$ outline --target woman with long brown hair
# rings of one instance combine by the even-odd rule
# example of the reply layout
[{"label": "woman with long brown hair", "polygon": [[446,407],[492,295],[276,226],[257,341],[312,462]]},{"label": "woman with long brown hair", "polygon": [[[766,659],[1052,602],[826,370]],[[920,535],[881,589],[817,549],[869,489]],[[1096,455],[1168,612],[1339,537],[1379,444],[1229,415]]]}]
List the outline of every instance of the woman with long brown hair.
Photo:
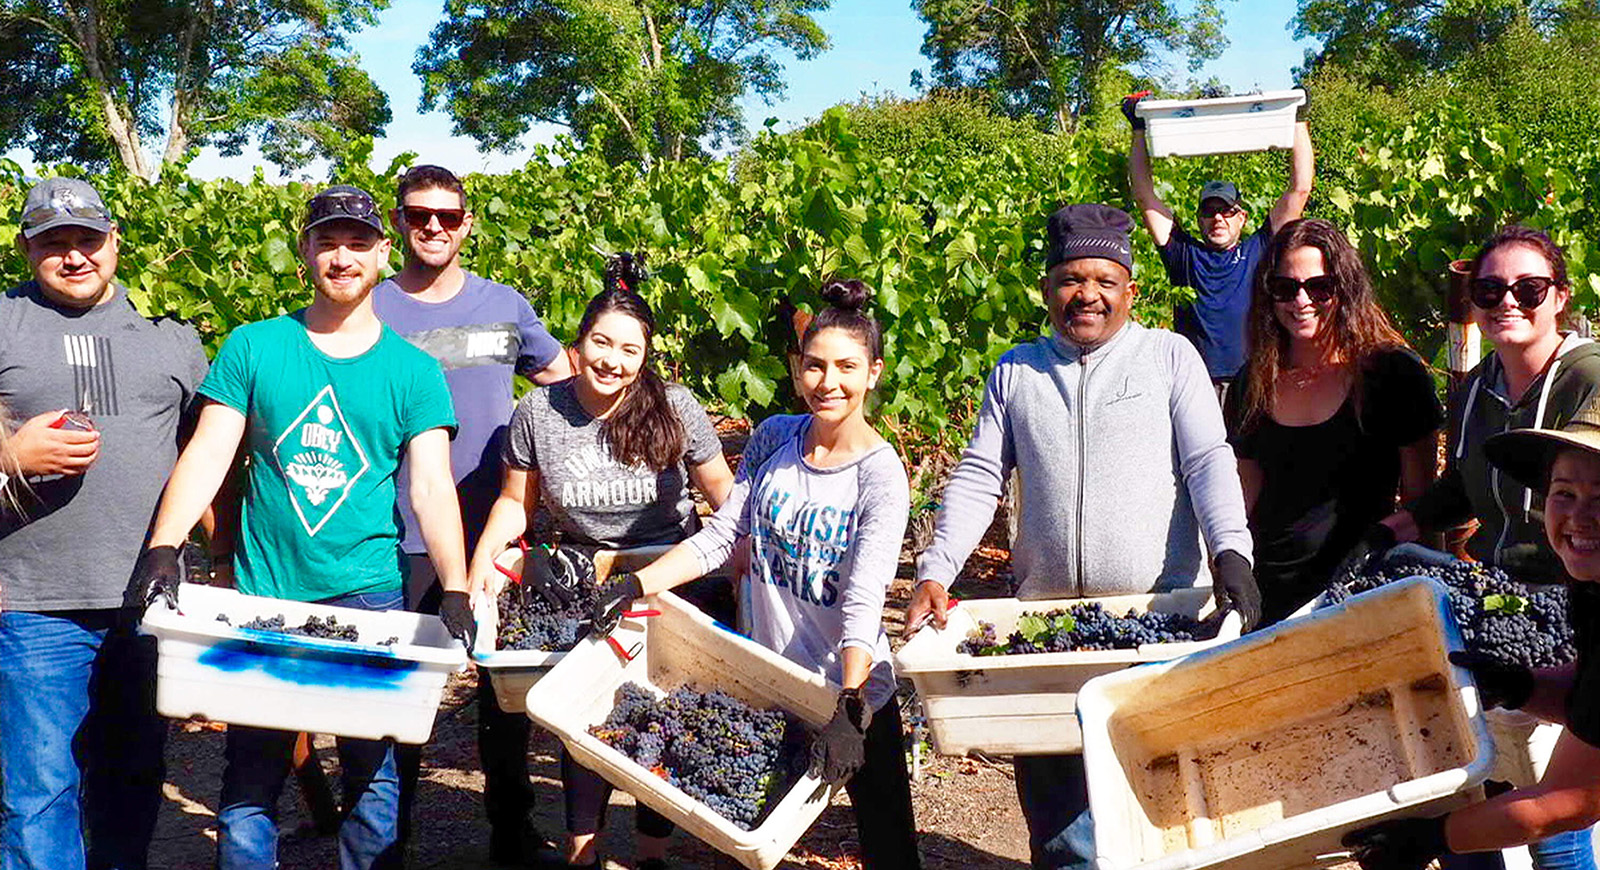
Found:
[{"label": "woman with long brown hair", "polygon": [[[494,557],[526,530],[541,504],[549,510],[562,550],[626,549],[680,543],[700,528],[689,488],[696,487],[714,508],[721,505],[733,486],[733,476],[707,414],[688,389],[665,381],[653,366],[655,321],[649,305],[637,291],[646,275],[638,258],[621,254],[608,264],[605,289],[590,301],[579,326],[573,378],[528,392],[520,401],[512,417],[502,455],[505,466],[501,493],[487,520],[468,573],[475,589],[494,589]],[[595,837],[604,820],[611,787],[598,775],[580,766],[563,751],[561,763],[569,838],[565,858],[569,866],[596,867],[603,863],[595,848]],[[636,813],[638,868],[663,868],[673,823],[642,805]],[[524,580],[538,587],[541,581],[525,571]]]},{"label": "woman with long brown hair", "polygon": [[1284,618],[1324,590],[1341,559],[1373,524],[1394,511],[1397,492],[1403,501],[1419,496],[1434,478],[1436,431],[1443,417],[1429,370],[1410,349],[1379,306],[1359,254],[1340,231],[1326,220],[1306,219],[1288,223],[1272,238],[1256,277],[1247,324],[1249,354],[1240,381],[1230,393],[1226,417],[1239,465],[1254,546],[1255,573],[1263,596],[1263,626]]}]

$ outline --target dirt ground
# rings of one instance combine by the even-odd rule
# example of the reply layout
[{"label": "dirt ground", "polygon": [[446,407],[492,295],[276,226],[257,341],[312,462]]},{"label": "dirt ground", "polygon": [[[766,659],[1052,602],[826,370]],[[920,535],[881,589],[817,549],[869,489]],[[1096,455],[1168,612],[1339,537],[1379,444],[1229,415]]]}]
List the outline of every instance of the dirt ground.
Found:
[{"label": "dirt ground", "polygon": [[[927,751],[912,790],[924,866],[933,870],[1026,868],[1027,842],[1009,765],[1004,759],[940,758]],[[473,674],[454,676],[425,753],[407,865],[415,869],[487,870],[498,866],[488,859],[489,826],[482,810],[483,779],[477,760]],[[169,774],[152,852],[151,870],[199,870],[213,866],[224,733],[198,723],[172,723],[167,752]],[[791,852],[780,867],[843,870],[860,866],[855,859],[855,828],[847,799],[842,794]],[[280,802],[281,866],[287,869],[337,867],[337,841],[316,834],[292,778]],[[536,796],[534,823],[549,836],[561,832],[562,824],[557,739],[536,727],[528,749]],[[632,867],[633,799],[619,790],[612,798],[613,808],[601,838],[601,850],[611,868]],[[953,592],[968,597],[1005,595],[1009,556],[1003,549],[985,546],[973,557],[974,579],[958,583]],[[670,856],[676,866],[732,868],[736,865],[682,831],[673,838]],[[888,629],[897,634],[910,591],[908,559],[889,596]],[[337,790],[337,765],[331,737],[317,740],[323,765]]]}]

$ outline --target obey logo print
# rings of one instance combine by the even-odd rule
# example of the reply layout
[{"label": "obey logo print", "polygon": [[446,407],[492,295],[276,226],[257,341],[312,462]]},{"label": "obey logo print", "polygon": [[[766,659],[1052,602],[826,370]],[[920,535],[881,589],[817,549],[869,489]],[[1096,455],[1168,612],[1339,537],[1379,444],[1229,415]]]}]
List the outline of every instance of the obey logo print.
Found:
[{"label": "obey logo print", "polygon": [[274,445],[274,458],[287,480],[290,500],[308,535],[315,536],[340,509],[356,482],[371,467],[367,455],[346,423],[333,388],[330,384],[320,392],[279,436]]}]

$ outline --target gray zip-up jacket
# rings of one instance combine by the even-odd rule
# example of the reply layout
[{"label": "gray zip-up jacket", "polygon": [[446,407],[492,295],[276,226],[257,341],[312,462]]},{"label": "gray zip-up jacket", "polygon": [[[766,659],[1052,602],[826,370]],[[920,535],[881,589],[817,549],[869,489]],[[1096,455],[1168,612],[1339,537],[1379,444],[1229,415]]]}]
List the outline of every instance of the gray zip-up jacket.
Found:
[{"label": "gray zip-up jacket", "polygon": [[1199,542],[1202,534],[1212,555],[1232,549],[1249,560],[1252,552],[1240,482],[1215,391],[1195,347],[1178,334],[1129,322],[1106,343],[1086,351],[1053,334],[1007,351],[989,377],[974,434],[944,492],[931,546],[919,557],[918,578],[950,585],[990,524],[1006,478],[1015,467],[1020,477],[1018,534],[1012,552],[1018,598],[1035,599],[1133,594],[1210,584]]}]

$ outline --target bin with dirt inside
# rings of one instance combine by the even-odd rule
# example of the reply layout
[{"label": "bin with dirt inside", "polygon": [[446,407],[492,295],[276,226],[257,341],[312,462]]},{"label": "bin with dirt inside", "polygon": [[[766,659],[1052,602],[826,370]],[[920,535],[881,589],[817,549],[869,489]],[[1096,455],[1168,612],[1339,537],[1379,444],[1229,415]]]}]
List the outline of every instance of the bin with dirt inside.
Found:
[{"label": "bin with dirt inside", "polygon": [[1448,652],[1462,647],[1443,588],[1426,579],[1399,582],[1322,611],[1173,662],[1132,669],[1091,680],[1078,694],[1098,865],[1101,870],[1186,870],[1224,865],[1231,870],[1278,870],[1322,866],[1345,852],[1338,840],[1349,831],[1389,816],[1435,816],[1479,799],[1480,785],[1494,765],[1492,743],[1469,673],[1448,663]]}]

